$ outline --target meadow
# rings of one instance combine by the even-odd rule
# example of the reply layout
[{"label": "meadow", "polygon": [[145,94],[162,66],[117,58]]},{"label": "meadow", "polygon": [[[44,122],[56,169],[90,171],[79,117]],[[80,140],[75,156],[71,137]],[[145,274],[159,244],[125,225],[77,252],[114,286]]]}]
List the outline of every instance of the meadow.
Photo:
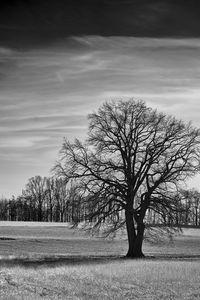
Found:
[{"label": "meadow", "polygon": [[82,232],[71,229],[68,224],[58,223],[0,222],[0,299],[128,299],[200,299],[200,229],[185,229],[182,234],[178,235],[172,240],[156,244],[145,242],[143,248],[146,258],[141,260],[130,260],[123,258],[127,250],[127,244],[126,237],[107,240],[88,236]]}]

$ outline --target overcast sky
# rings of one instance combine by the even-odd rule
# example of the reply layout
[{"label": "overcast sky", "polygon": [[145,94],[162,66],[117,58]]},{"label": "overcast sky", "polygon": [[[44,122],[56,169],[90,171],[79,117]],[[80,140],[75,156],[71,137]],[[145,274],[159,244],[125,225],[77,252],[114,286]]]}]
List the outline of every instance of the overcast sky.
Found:
[{"label": "overcast sky", "polygon": [[[155,107],[162,111],[175,115],[179,118],[188,121],[192,120],[194,125],[200,127],[200,120],[199,116],[200,106],[199,98],[200,94],[200,39],[192,37],[177,38],[173,37],[164,38],[114,36],[89,35],[85,36],[62,36],[48,43],[41,43],[36,45],[14,47],[9,43],[0,43],[0,195],[8,197],[12,195],[19,195],[30,177],[37,175],[46,176],[50,175],[49,171],[58,157],[58,153],[64,137],[71,139],[76,137],[84,139],[87,132],[87,114],[98,108],[104,100],[133,98],[145,100],[149,106]],[[192,184],[197,187],[198,181],[192,180]],[[15,37],[11,35],[10,41]]]}]

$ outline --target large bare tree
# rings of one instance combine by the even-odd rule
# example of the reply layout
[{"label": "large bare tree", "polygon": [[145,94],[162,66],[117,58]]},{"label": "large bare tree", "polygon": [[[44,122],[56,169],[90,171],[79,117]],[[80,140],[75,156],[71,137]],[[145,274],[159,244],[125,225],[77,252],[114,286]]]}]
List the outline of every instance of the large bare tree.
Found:
[{"label": "large bare tree", "polygon": [[83,143],[76,139],[73,143],[65,140],[62,147],[60,160],[56,166],[56,173],[67,180],[76,179],[80,186],[85,190],[90,208],[98,223],[102,223],[105,219],[115,215],[119,215],[119,211],[124,210],[124,220],[115,217],[113,225],[116,229],[124,222],[126,226],[129,245],[127,257],[143,257],[142,245],[145,227],[145,217],[147,210],[152,209],[160,213],[163,218],[169,213],[177,210],[175,192],[179,183],[199,172],[199,153],[200,131],[188,124],[147,107],[144,102],[128,101],[113,101],[104,103],[97,112],[89,115],[89,130],[87,140]]}]

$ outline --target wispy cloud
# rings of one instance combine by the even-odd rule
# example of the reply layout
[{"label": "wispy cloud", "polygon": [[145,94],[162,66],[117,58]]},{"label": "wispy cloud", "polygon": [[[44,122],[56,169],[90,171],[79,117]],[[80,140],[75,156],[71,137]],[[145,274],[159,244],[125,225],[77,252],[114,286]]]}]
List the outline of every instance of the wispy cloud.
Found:
[{"label": "wispy cloud", "polygon": [[[131,98],[142,99],[152,106],[173,114],[186,120],[193,120],[195,125],[200,126],[198,112],[200,108],[199,100],[200,92],[199,82],[200,74],[200,39],[159,39],[114,37],[106,38],[95,36],[93,37],[79,37],[63,40],[46,48],[22,51],[5,48],[0,48],[0,62],[1,66],[0,85],[0,159],[1,169],[0,180],[2,178],[8,194],[10,186],[12,186],[12,193],[22,188],[21,181],[25,182],[29,175],[37,173],[42,175],[47,174],[55,159],[62,142],[62,138],[66,136],[71,139],[77,136],[83,138],[87,131],[87,114],[98,107],[103,101],[111,99]],[[18,178],[14,177],[16,173],[15,169],[21,162]],[[0,185],[0,193],[4,188]]]}]

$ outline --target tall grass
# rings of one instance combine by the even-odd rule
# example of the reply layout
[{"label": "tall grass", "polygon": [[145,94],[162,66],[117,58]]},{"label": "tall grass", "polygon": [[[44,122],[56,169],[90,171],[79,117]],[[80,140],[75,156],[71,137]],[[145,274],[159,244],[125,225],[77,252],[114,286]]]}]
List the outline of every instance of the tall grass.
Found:
[{"label": "tall grass", "polygon": [[41,267],[36,269],[30,268],[15,267],[9,268],[5,267],[0,270],[0,285],[1,293],[0,299],[81,299],[85,300],[92,299],[114,299],[118,300],[127,299],[146,299],[150,300],[165,299],[187,299],[189,300],[200,299],[200,261],[178,261],[132,260],[120,260],[112,262],[98,264],[58,266],[54,268],[46,267]]}]

